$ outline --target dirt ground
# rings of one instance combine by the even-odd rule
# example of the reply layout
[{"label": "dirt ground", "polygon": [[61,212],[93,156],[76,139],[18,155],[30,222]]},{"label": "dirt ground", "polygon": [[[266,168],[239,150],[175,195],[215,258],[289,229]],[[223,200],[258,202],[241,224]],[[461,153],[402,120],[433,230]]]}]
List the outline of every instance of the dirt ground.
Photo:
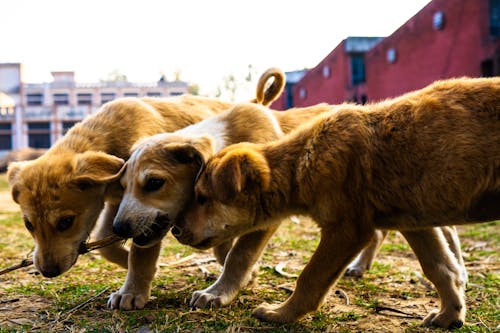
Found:
[{"label": "dirt ground", "polygon": [[[272,325],[251,319],[250,310],[264,301],[273,303],[285,300],[294,288],[296,276],[307,262],[317,239],[317,230],[310,220],[302,218],[298,221],[285,223],[273,238],[260,262],[259,276],[253,286],[243,290],[232,306],[221,309],[191,311],[186,303],[192,292],[212,281],[220,273],[220,267],[213,261],[210,253],[177,251],[179,246],[171,237],[164,243],[166,248],[173,247],[172,250],[162,252],[160,268],[154,283],[152,300],[144,310],[128,312],[112,311],[106,308],[107,297],[123,282],[125,271],[110,264],[103,264],[98,254],[93,253],[81,257],[75,267],[62,277],[54,279],[44,279],[30,266],[0,277],[0,331],[71,332],[101,331],[106,332],[168,332],[172,331],[207,332],[213,331],[240,332],[266,331],[279,332],[426,332],[437,331],[420,327],[421,319],[432,309],[439,308],[439,299],[433,287],[422,275],[418,262],[400,234],[394,232],[387,241],[387,246],[377,258],[374,268],[361,279],[346,278],[341,280],[333,287],[320,311],[308,316],[296,325]],[[498,252],[498,223],[485,232],[494,235],[492,243],[473,236],[462,236],[465,260],[471,278],[467,293],[468,325],[458,331],[469,332],[499,330],[500,318],[498,295],[492,295],[491,290],[498,291],[500,266]],[[19,262],[28,252],[32,242],[22,226],[8,228],[0,222],[0,232],[3,236],[14,232],[12,239],[1,247],[0,268]],[[11,199],[8,191],[0,191],[0,220],[18,212],[18,207]],[[8,245],[18,244],[22,250],[18,253],[9,249]],[[75,290],[86,289],[80,298],[72,298]],[[482,304],[487,304],[491,311],[486,314],[481,311]],[[176,318],[172,325],[165,322],[166,318]],[[486,274],[491,274],[493,281],[486,279]],[[30,241],[19,241],[23,236]],[[87,299],[92,300],[78,308]],[[88,291],[86,285],[92,286]]]}]

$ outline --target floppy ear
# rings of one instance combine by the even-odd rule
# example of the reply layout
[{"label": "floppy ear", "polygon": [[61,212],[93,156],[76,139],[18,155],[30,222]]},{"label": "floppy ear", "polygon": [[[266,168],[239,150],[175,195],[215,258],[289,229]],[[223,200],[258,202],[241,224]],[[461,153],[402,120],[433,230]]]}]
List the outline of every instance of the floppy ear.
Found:
[{"label": "floppy ear", "polygon": [[[270,68],[262,74],[257,84],[256,91],[256,98],[251,101],[254,103],[263,104],[261,105],[267,106],[277,99],[284,89],[286,80],[285,75],[281,69],[277,68]],[[272,78],[275,80],[271,83],[267,82]]]},{"label": "floppy ear", "polygon": [[20,191],[20,185],[18,184],[18,180],[17,178],[24,165],[29,162],[13,162],[9,164],[7,174],[8,181],[11,187],[11,193],[13,200],[17,203],[19,203],[18,200],[19,195]]},{"label": "floppy ear", "polygon": [[204,167],[205,163],[213,154],[214,150],[213,143],[211,139],[207,137],[200,137],[198,138],[193,138],[191,142],[187,143],[177,144],[173,145],[169,143],[165,148],[169,154],[171,154],[179,163],[186,164],[196,164],[200,171]]},{"label": "floppy ear", "polygon": [[124,160],[115,156],[100,152],[88,151],[84,153],[76,155],[73,160],[73,168],[75,176],[72,180],[73,183],[83,190],[88,187],[97,184],[105,184],[118,180],[122,173],[122,168],[124,164]]},{"label": "floppy ear", "polygon": [[212,182],[214,189],[215,196],[219,198],[221,202],[228,203],[240,193],[246,189],[253,188],[259,191],[264,191],[268,189],[270,185],[270,170],[267,162],[264,156],[257,152],[250,150],[238,149],[230,152],[220,159],[212,174]]}]

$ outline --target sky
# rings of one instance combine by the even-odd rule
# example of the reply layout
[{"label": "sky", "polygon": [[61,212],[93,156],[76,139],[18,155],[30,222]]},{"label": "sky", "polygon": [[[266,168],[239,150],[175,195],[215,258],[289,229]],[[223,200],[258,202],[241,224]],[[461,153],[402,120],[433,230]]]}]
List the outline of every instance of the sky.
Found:
[{"label": "sky", "polygon": [[74,71],[77,82],[97,82],[116,70],[126,75],[130,82],[155,82],[163,73],[169,81],[179,72],[180,79],[199,86],[202,94],[213,95],[225,76],[233,74],[238,78],[247,74],[249,64],[258,75],[271,66],[288,71],[314,67],[344,39],[349,36],[388,36],[431,1],[428,0],[238,0],[65,0],[0,0],[0,62],[19,62],[23,64],[23,77],[25,82],[48,82],[52,80],[51,71]]}]

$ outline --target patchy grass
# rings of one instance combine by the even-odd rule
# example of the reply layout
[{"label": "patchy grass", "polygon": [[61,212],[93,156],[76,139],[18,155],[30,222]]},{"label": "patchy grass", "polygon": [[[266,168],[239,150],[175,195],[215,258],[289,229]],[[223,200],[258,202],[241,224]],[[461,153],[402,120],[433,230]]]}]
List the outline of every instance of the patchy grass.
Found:
[{"label": "patchy grass", "polygon": [[[119,288],[125,279],[126,272],[93,253],[81,256],[75,266],[67,273],[54,279],[46,279],[37,274],[31,266],[0,276],[0,332],[36,331],[71,332],[196,332],[258,332],[444,332],[444,330],[421,328],[419,318],[440,305],[435,291],[427,289],[415,276],[415,272],[420,270],[418,263],[400,233],[390,233],[370,272],[360,279],[342,279],[333,287],[321,309],[295,324],[281,325],[260,322],[251,316],[252,309],[263,302],[278,303],[286,300],[295,284],[295,279],[282,276],[273,268],[284,261],[286,273],[298,274],[308,261],[319,240],[317,229],[309,219],[301,218],[299,222],[286,221],[272,239],[259,264],[258,279],[253,285],[242,291],[231,305],[220,309],[191,310],[187,304],[193,292],[208,286],[220,272],[220,267],[210,259],[211,253],[203,253],[181,245],[169,236],[165,241],[160,260],[163,265],[159,268],[152,291],[152,299],[144,310],[123,312],[108,310],[106,304],[108,295]],[[469,285],[467,289],[467,324],[456,332],[493,332],[500,323],[499,276],[500,224],[496,222],[459,228],[467,267],[469,272]],[[33,241],[24,227],[18,210],[0,211],[0,268],[17,263],[32,251]],[[403,311],[406,315],[377,310],[382,307]],[[192,259],[174,267],[168,265],[188,256]],[[3,175],[0,179],[0,192],[8,190]]]}]

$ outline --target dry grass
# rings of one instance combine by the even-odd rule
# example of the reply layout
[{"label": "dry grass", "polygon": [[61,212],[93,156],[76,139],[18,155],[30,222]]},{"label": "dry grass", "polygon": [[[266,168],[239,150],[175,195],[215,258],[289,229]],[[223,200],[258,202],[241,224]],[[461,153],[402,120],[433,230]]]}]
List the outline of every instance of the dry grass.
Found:
[{"label": "dry grass", "polygon": [[[283,301],[294,287],[295,279],[281,275],[274,270],[277,264],[284,263],[285,271],[297,274],[307,262],[319,240],[316,227],[309,219],[301,218],[299,223],[286,221],[273,238],[260,262],[258,282],[241,292],[233,304],[222,309],[190,310],[186,302],[194,291],[208,286],[221,270],[211,259],[211,254],[198,252],[179,244],[169,235],[165,241],[160,260],[164,265],[159,270],[154,282],[153,297],[144,310],[124,312],[107,310],[106,303],[109,294],[119,288],[125,277],[125,271],[110,263],[93,253],[82,256],[71,270],[62,276],[52,279],[44,279],[30,267],[0,276],[0,332],[20,331],[83,332],[256,332],[429,332],[434,330],[421,328],[419,318],[440,305],[435,290],[429,290],[420,282],[414,272],[421,272],[418,263],[402,237],[394,232],[386,242],[372,270],[361,279],[343,279],[332,289],[320,311],[310,315],[298,323],[289,325],[275,325],[261,322],[251,317],[251,310],[262,302],[274,303]],[[499,222],[459,228],[470,278],[467,294],[467,324],[457,332],[485,332],[497,330],[500,323],[500,310],[498,297],[500,264],[499,259],[500,239]],[[16,263],[27,256],[33,247],[33,241],[22,225],[17,207],[10,202],[4,177],[0,178],[0,268]],[[401,311],[409,315],[385,311],[379,313],[375,311],[380,305]],[[171,264],[187,257],[184,261],[175,265]]]}]

